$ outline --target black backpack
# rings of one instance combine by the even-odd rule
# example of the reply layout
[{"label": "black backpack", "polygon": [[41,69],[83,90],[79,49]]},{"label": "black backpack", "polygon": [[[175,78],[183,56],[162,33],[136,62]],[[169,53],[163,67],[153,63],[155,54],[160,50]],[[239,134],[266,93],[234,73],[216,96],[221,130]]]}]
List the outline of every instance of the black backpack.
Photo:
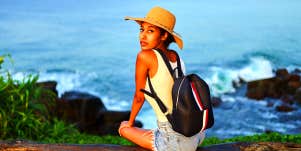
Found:
[{"label": "black backpack", "polygon": [[[210,92],[207,83],[196,74],[190,74],[185,76],[181,68],[181,64],[178,54],[177,57],[177,67],[173,70],[170,64],[168,59],[162,51],[156,50],[162,57],[168,69],[174,80],[174,84],[172,90],[172,96],[173,106],[172,113],[167,113],[167,107],[163,103],[156,93],[151,83],[150,79],[149,74],[147,75],[150,92],[143,89],[140,90],[149,96],[154,98],[158,104],[161,110],[166,116],[168,120],[171,125],[173,130],[187,137],[190,137],[204,130],[212,127],[214,123],[214,119],[211,102]],[[176,74],[176,69],[177,71],[177,77]]]}]

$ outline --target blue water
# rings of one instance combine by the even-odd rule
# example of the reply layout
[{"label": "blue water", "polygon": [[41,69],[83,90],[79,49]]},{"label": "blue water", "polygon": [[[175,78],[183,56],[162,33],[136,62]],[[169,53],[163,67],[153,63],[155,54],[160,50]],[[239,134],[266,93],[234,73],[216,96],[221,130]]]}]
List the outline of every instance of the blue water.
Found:
[{"label": "blue water", "polygon": [[[301,109],[288,113],[277,113],[273,107],[269,108],[265,102],[252,101],[244,97],[245,88],[235,89],[232,85],[232,81],[237,81],[240,77],[248,81],[274,76],[273,70],[280,68],[286,68],[293,70],[301,67],[301,9],[301,1],[297,0],[252,0],[240,1],[236,0],[218,1],[208,1],[178,0],[168,1],[158,0],[154,1],[142,0],[137,1],[131,0],[124,1],[120,0],[103,1],[99,0],[63,0],[45,0],[41,1],[31,0],[0,0],[0,54],[11,54],[15,65],[6,62],[4,67],[9,68],[14,74],[15,78],[20,79],[26,75],[32,73],[39,74],[40,81],[51,80],[58,80],[59,95],[70,90],[76,90],[85,91],[101,97],[107,108],[117,110],[130,110],[134,89],[134,71],[136,55],[139,50],[138,35],[139,29],[136,23],[122,20],[124,16],[132,16],[143,17],[151,7],[158,5],[167,8],[177,16],[175,31],[182,35],[184,42],[184,51],[178,51],[185,62],[187,73],[195,72],[202,76],[209,84],[213,95],[221,97],[223,101],[222,105],[214,110],[216,122],[213,128],[207,131],[207,135],[223,138],[239,135],[249,135],[271,130],[286,133],[301,133]],[[146,102],[137,118],[143,122],[145,128],[154,128],[156,125],[154,113]],[[266,100],[273,101],[280,104],[280,100]],[[176,45],[172,45],[172,49],[177,49]]]}]

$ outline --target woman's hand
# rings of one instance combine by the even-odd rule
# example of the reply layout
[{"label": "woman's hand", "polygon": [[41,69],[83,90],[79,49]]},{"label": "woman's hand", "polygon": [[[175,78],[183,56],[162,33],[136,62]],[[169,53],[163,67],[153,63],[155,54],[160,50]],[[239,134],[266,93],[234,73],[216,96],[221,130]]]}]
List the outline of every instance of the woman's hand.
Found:
[{"label": "woman's hand", "polygon": [[122,121],[118,130],[118,131],[121,137],[121,130],[124,128],[128,128],[133,126],[133,124],[132,124],[128,121]]}]

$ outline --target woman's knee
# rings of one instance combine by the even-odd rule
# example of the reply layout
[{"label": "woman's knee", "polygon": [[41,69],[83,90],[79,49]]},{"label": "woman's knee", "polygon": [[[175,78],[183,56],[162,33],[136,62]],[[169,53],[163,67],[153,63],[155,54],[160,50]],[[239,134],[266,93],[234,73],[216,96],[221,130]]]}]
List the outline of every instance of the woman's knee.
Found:
[{"label": "woman's knee", "polygon": [[129,128],[131,127],[128,125],[128,121],[124,121],[122,122],[121,123],[118,130],[119,135],[122,136],[124,135],[124,131]]},{"label": "woman's knee", "polygon": [[125,130],[126,132],[127,127],[124,127],[120,126],[118,130],[118,132],[120,136],[124,136],[125,134]]}]

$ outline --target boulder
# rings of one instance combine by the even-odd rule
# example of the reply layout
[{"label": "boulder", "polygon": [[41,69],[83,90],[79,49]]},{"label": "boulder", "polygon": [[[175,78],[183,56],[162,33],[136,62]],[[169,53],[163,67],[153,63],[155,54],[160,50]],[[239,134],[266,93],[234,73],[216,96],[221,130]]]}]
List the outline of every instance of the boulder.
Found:
[{"label": "boulder", "polygon": [[87,93],[74,91],[69,91],[71,92],[65,92],[60,99],[59,106],[60,104],[60,113],[63,113],[62,118],[72,123],[78,123],[80,127],[85,127],[90,125],[96,123],[97,116],[100,111],[105,111],[107,110],[99,97],[95,96]]},{"label": "boulder", "polygon": [[260,142],[256,143],[251,143],[248,145],[242,145],[239,147],[241,151],[294,151],[301,150],[301,144],[292,143],[288,143],[272,142]]},{"label": "boulder", "polygon": [[[91,133],[101,135],[108,134],[115,135],[119,135],[118,133],[118,129],[120,125],[121,121],[128,120],[130,115],[130,111],[100,111],[98,115],[97,122],[97,127],[94,129],[97,130]],[[134,126],[137,127],[141,127],[144,125],[139,121],[135,121]]]},{"label": "boulder", "polygon": [[[246,96],[249,98],[257,100],[261,100],[267,97],[269,98],[273,98],[280,99],[283,103],[282,105],[276,106],[276,111],[283,112],[289,112],[294,110],[296,109],[291,106],[295,103],[301,103],[301,80],[300,82],[301,77],[298,75],[297,70],[292,73],[290,73],[285,69],[278,69],[275,73],[275,77],[253,81],[247,82],[247,87]],[[274,103],[270,102],[268,102],[268,106],[272,107]]]},{"label": "boulder", "polygon": [[288,73],[287,69],[278,69],[276,72],[276,77],[280,78],[282,80],[288,80],[290,75],[289,76],[289,71]]},{"label": "boulder", "polygon": [[295,101],[294,98],[294,96],[290,95],[285,95],[280,98],[283,103],[292,105]]},{"label": "boulder", "polygon": [[294,108],[288,105],[282,104],[283,105],[276,106],[276,110],[279,112],[292,112],[290,111],[296,110]]},{"label": "boulder", "polygon": [[294,69],[292,73],[295,74],[301,74],[301,69],[295,68],[297,69]]},{"label": "boulder", "polygon": [[56,94],[57,97],[58,93],[58,92],[56,88],[57,84],[57,82],[55,81],[46,81],[42,82],[38,82],[37,85],[38,87],[42,87],[43,88],[51,91],[55,94]]},{"label": "boulder", "polygon": [[266,97],[279,98],[281,95],[282,94],[281,89],[278,88],[283,86],[282,82],[279,79],[275,78],[269,78],[267,79],[252,81],[247,83],[247,88],[246,95],[247,97],[252,99],[261,100],[265,98]]},{"label": "boulder", "polygon": [[300,76],[297,74],[291,74],[289,78],[289,81],[300,81]]},{"label": "boulder", "polygon": [[232,86],[237,89],[238,88],[242,86],[243,84],[247,83],[246,80],[245,81],[242,77],[238,77],[238,81],[232,81]]},{"label": "boulder", "polygon": [[296,74],[289,74],[287,70],[285,69],[280,69],[276,71],[276,76],[271,78],[258,80],[247,82],[247,87],[246,96],[249,98],[259,100],[263,99],[267,97],[274,98],[279,98],[283,97],[287,95],[295,95],[296,90],[301,87],[301,85],[300,76]]},{"label": "boulder", "polygon": [[291,95],[295,94],[296,90],[300,87],[301,87],[301,85],[300,76],[295,74],[291,74],[287,83],[287,88],[286,92],[287,94],[291,94]]},{"label": "boulder", "polygon": [[300,104],[301,104],[301,87],[299,87],[296,91],[294,97],[295,101]]},{"label": "boulder", "polygon": [[58,100],[58,91],[56,90],[57,82],[55,81],[43,81],[45,82],[40,82],[36,83],[36,86],[42,88],[41,90],[42,90],[40,94],[39,102],[43,103],[46,106],[48,113],[47,115],[43,115],[50,117],[57,116],[56,104]]},{"label": "boulder", "polygon": [[[80,131],[85,132],[92,134],[102,135],[109,134],[114,135],[118,135],[118,129],[121,122],[129,119],[130,111],[111,111],[106,109],[102,101],[99,97],[87,93],[75,91],[71,91],[69,92],[65,92],[62,96],[58,102],[58,113],[60,118],[70,123],[76,124]],[[142,122],[136,121],[134,126],[142,127]]]},{"label": "boulder", "polygon": [[269,107],[273,107],[274,106],[274,102],[268,101],[266,106]]}]

